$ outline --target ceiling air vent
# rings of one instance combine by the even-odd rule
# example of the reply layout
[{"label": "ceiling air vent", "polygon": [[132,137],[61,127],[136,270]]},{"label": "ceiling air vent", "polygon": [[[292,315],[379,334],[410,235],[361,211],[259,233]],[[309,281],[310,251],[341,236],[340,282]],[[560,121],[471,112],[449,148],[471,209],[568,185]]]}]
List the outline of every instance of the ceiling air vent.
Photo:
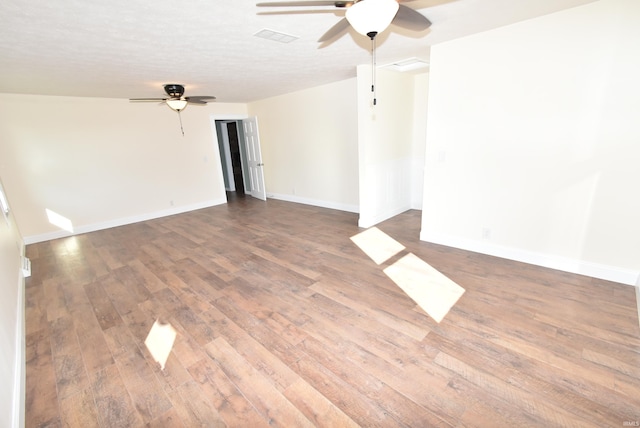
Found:
[{"label": "ceiling air vent", "polygon": [[385,68],[401,72],[414,71],[414,70],[425,69],[429,67],[429,62],[414,57],[410,58],[385,65],[384,68]]},{"label": "ceiling air vent", "polygon": [[254,34],[254,36],[266,39],[283,43],[289,43],[294,41],[298,39],[299,37],[280,32],[275,31],[267,29],[263,29],[258,32]]}]

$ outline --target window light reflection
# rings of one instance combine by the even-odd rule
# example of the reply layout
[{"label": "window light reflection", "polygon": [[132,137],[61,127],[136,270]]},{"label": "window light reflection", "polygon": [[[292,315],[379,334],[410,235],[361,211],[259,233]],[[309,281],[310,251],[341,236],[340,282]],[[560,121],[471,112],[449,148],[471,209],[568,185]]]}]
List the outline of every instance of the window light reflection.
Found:
[{"label": "window light reflection", "polygon": [[377,264],[379,265],[400,252],[406,248],[404,246],[376,227],[372,227],[352,237],[351,240]]},{"label": "window light reflection", "polygon": [[159,320],[156,320],[153,325],[144,343],[156,362],[160,364],[161,369],[164,370],[165,365],[174,343],[177,335],[175,328],[170,323],[163,323]]},{"label": "window light reflection", "polygon": [[47,208],[46,211],[47,216],[50,223],[67,231],[72,233],[74,232],[73,225],[70,219],[67,218]]},{"label": "window light reflection", "polygon": [[[465,289],[454,282],[414,254],[409,253],[384,269],[383,272],[392,280],[417,304],[431,317],[440,323],[464,293]],[[404,246],[382,231],[374,227],[351,237],[351,240],[377,264],[380,265],[405,249]]]}]

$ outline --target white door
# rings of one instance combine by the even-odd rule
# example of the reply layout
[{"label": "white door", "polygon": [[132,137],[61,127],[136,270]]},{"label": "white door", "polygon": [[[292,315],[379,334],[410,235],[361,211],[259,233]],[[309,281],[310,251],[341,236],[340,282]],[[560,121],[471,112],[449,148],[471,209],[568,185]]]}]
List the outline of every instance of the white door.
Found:
[{"label": "white door", "polygon": [[245,145],[247,157],[250,180],[249,189],[251,196],[255,197],[262,200],[266,200],[266,191],[264,183],[264,177],[262,157],[260,147],[257,120],[256,116],[242,120],[243,125]]}]

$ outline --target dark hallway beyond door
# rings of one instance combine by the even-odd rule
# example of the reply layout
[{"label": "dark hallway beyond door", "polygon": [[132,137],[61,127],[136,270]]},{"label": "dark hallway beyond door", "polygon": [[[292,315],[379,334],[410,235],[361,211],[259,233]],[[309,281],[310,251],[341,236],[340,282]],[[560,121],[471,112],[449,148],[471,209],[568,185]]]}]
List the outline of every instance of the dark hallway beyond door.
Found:
[{"label": "dark hallway beyond door", "polygon": [[232,169],[236,192],[244,195],[244,187],[241,156],[239,142],[237,123],[235,122],[229,122],[227,125],[230,153],[232,164]]}]

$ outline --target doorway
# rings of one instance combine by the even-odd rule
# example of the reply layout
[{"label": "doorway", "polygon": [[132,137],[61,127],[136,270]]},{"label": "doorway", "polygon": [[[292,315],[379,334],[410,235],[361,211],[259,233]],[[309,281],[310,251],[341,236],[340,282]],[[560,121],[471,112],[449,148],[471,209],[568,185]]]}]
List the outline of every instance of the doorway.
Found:
[{"label": "doorway", "polygon": [[244,149],[242,131],[242,120],[216,120],[215,125],[218,138],[221,162],[222,166],[225,188],[227,195],[242,196],[249,190],[246,185],[246,179],[248,172],[246,165],[246,154]]},{"label": "doorway", "polygon": [[238,132],[238,126],[236,122],[229,122],[227,125],[227,131],[229,143],[231,161],[231,165],[232,174],[231,174],[236,192],[244,194],[245,190],[244,185],[240,147],[240,142]]},{"label": "doorway", "polygon": [[264,165],[261,152],[257,117],[212,117],[212,127],[215,133],[219,152],[221,178],[220,182],[221,188],[226,193],[228,201],[229,196],[248,195],[266,201],[266,192],[264,176]]}]

